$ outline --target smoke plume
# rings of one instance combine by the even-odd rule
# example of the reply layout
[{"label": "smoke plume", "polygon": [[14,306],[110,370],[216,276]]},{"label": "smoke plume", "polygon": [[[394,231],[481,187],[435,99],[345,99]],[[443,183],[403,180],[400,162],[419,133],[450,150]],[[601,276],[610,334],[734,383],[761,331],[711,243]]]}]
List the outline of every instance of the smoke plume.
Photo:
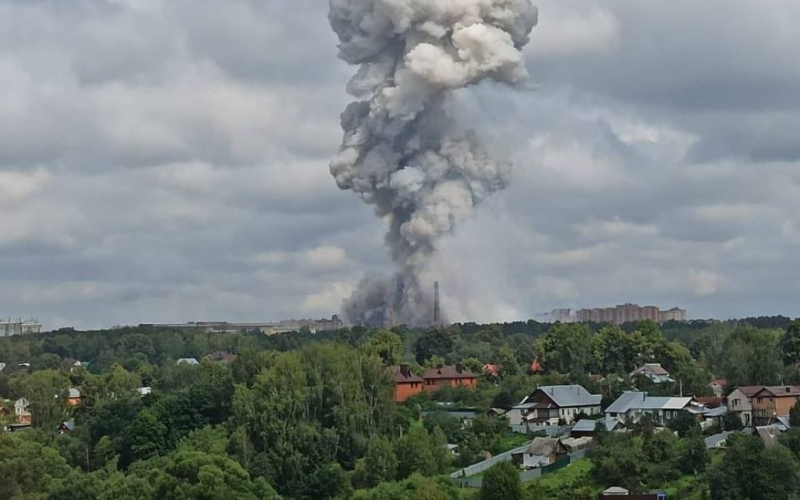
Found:
[{"label": "smoke plume", "polygon": [[355,191],[367,204],[374,205],[376,214],[390,222],[386,242],[398,267],[395,277],[366,276],[343,307],[346,318],[354,324],[382,325],[390,316],[396,323],[430,325],[433,313],[429,294],[420,282],[439,239],[453,230],[488,194],[505,187],[508,165],[494,161],[479,146],[473,134],[460,132],[444,111],[452,92],[488,79],[516,86],[528,77],[521,48],[529,41],[529,35],[537,20],[537,9],[527,0],[330,0],[329,22],[339,38],[340,59],[360,67],[346,89],[356,100],[342,113],[343,145],[329,167],[340,189]]}]

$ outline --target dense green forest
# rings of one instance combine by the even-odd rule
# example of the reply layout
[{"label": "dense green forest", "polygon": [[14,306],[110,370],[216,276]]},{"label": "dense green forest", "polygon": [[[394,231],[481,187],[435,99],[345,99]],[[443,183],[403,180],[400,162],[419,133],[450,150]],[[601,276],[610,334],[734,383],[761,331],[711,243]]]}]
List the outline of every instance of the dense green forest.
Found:
[{"label": "dense green forest", "polygon": [[[786,434],[783,445],[765,451],[756,438],[740,437],[723,456],[709,456],[699,444],[699,430],[689,424],[675,435],[653,432],[646,422],[624,436],[612,434],[599,438],[584,476],[549,490],[545,480],[521,485],[500,468],[488,472],[482,490],[457,489],[446,474],[518,445],[529,437],[510,434],[506,421],[483,416],[489,408],[509,408],[543,384],[579,383],[608,403],[634,384],[626,375],[641,362],[656,360],[664,365],[678,382],[646,389],[673,395],[681,386],[684,394],[706,395],[711,378],[726,377],[731,385],[800,383],[800,323],[781,317],[724,322],[644,323],[626,325],[515,323],[499,325],[461,324],[439,329],[413,330],[399,327],[390,331],[353,328],[315,334],[304,332],[267,336],[256,332],[236,335],[142,327],[86,332],[62,330],[46,334],[0,339],[0,390],[11,422],[16,399],[29,400],[34,429],[0,435],[0,498],[109,499],[237,498],[342,499],[571,498],[593,498],[602,487],[621,484],[636,490],[660,487],[687,476],[696,478],[693,488],[715,498],[767,498],[750,495],[748,466],[763,484],[779,473],[785,494],[800,492],[800,435]],[[416,373],[440,363],[460,363],[481,376],[476,390],[448,388],[395,404],[390,365],[406,361]],[[474,408],[478,417],[468,426],[440,411],[444,403],[450,408]],[[69,388],[79,388],[82,402],[73,408],[68,403]],[[544,367],[545,373],[528,373],[534,358]],[[754,465],[753,457],[773,465],[772,473]],[[199,365],[176,364],[180,358],[197,358]],[[460,453],[453,457],[445,444],[459,444]],[[496,366],[496,375],[483,372],[486,363]],[[792,498],[779,492],[769,498]],[[75,422],[64,432],[62,422]]]}]

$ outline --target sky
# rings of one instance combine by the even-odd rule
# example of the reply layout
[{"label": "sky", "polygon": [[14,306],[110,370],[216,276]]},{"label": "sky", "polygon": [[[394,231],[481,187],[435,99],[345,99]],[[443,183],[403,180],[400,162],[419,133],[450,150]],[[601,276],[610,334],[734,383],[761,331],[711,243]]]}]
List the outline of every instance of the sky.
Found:
[{"label": "sky", "polygon": [[[327,24],[327,2],[315,0],[0,0],[0,317],[36,317],[49,329],[67,326],[90,328],[154,322],[255,321],[332,316],[366,272],[390,273],[393,269],[382,240],[386,227],[355,195],[337,189],[327,167],[341,142],[339,115],[349,101],[344,88],[355,70],[337,59],[337,40]],[[723,318],[778,314],[800,316],[800,57],[800,3],[781,0],[670,0],[538,0],[539,22],[525,51],[531,84],[520,90],[487,83],[458,93],[449,111],[455,119],[474,128],[488,151],[514,164],[510,185],[480,206],[475,215],[441,243],[434,267],[441,283],[443,305],[452,321],[503,321],[525,319],[553,308],[607,306],[625,302],[685,308],[691,318]]]}]

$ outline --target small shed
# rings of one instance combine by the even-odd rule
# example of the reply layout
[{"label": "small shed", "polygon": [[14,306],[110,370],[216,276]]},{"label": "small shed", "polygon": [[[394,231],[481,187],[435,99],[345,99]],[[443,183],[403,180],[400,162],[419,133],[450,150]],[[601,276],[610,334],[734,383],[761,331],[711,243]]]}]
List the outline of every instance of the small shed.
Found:
[{"label": "small shed", "polygon": [[536,468],[551,464],[557,461],[568,453],[567,449],[559,438],[538,437],[522,452],[512,454],[512,458],[515,464],[522,468],[527,469]]}]

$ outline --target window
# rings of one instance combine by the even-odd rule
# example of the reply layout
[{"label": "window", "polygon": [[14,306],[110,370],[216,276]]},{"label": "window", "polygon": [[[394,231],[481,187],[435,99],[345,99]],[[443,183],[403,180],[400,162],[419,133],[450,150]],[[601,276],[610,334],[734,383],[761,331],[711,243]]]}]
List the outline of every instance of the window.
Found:
[{"label": "window", "polygon": [[757,397],[757,401],[759,404],[763,403],[763,397],[759,397],[758,399]]}]

